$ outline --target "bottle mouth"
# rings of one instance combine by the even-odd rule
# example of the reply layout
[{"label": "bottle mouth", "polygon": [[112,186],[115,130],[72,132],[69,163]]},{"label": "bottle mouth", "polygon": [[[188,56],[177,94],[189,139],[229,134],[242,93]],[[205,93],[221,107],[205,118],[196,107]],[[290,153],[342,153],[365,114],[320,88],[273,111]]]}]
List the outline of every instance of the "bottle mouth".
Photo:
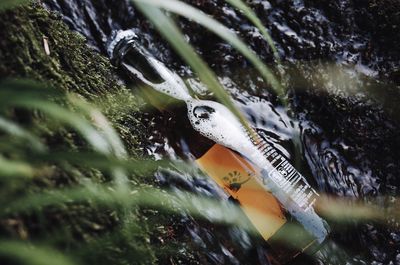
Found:
[{"label": "bottle mouth", "polygon": [[122,42],[128,42],[130,41],[138,38],[137,34],[132,30],[121,30],[117,31],[113,31],[107,45],[107,53],[111,60],[118,59],[116,58],[115,58],[117,54],[114,52],[118,50],[118,45],[119,47]]},{"label": "bottle mouth", "polygon": [[114,33],[111,41],[108,47],[108,51],[111,61],[114,65],[119,66],[125,64],[129,65],[128,71],[132,72],[136,77],[144,78],[142,81],[147,84],[160,84],[166,81],[161,75],[154,58],[146,49],[139,44],[139,39],[137,35],[131,30],[124,31],[119,31]]}]

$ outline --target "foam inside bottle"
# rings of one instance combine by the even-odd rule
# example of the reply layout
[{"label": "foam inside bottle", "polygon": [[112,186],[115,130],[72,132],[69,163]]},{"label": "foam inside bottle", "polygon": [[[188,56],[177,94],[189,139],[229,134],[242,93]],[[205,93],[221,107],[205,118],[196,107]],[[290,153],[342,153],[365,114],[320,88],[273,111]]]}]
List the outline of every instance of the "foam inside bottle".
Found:
[{"label": "foam inside bottle", "polygon": [[138,69],[122,61],[122,66],[128,71],[134,75],[144,83],[152,87],[158,91],[180,100],[187,101],[192,98],[184,82],[181,77],[167,67],[161,62],[155,58],[145,49],[141,45],[136,43],[137,35],[131,30],[122,30],[113,33],[113,39],[108,46],[108,52],[111,57],[114,58],[125,55],[119,53],[115,54],[117,46],[124,40],[123,44],[133,48],[138,52],[138,56],[141,56],[149,67],[158,75],[163,82],[159,82],[147,79]]}]

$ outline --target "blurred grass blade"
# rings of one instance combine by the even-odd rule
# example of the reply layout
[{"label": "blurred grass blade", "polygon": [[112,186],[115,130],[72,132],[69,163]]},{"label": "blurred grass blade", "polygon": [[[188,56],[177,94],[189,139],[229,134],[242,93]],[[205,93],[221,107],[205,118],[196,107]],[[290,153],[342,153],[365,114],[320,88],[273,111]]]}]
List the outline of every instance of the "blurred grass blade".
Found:
[{"label": "blurred grass blade", "polygon": [[18,261],[18,264],[37,265],[74,265],[75,263],[61,253],[53,249],[45,247],[40,248],[26,243],[15,241],[10,241],[0,240],[0,256],[5,257],[14,261]]},{"label": "blurred grass blade", "polygon": [[159,31],[169,42],[173,46],[175,50],[184,60],[196,72],[200,79],[215,95],[220,101],[223,104],[230,109],[235,116],[237,116],[241,123],[250,130],[250,127],[246,119],[233,103],[230,97],[221,85],[212,71],[202,59],[197,54],[194,50],[185,40],[182,34],[173,21],[168,17],[159,9],[150,5],[137,2],[136,5],[154,25]]},{"label": "blurred grass blade", "polygon": [[0,12],[5,10],[14,8],[19,6],[25,4],[29,3],[31,1],[25,0],[1,0],[0,3]]},{"label": "blurred grass blade", "polygon": [[46,150],[46,148],[37,137],[13,122],[7,120],[0,116],[0,130],[1,130],[7,133],[12,136],[18,137],[25,140],[30,143],[30,144],[34,149],[35,151],[42,152]]},{"label": "blurred grass blade", "polygon": [[21,198],[19,198],[9,203],[0,209],[0,215],[6,216],[10,214],[23,213],[28,213],[37,211],[41,211],[44,207],[53,206],[55,207],[60,206],[65,207],[65,204],[70,203],[81,203],[89,201],[92,203],[106,205],[113,205],[125,202],[130,203],[128,194],[123,192],[114,192],[112,189],[108,190],[107,186],[98,187],[93,182],[91,186],[80,187],[61,190],[55,190],[55,189],[39,193],[31,194]]},{"label": "blurred grass blade", "polygon": [[16,98],[7,104],[11,106],[16,106],[23,107],[40,110],[41,111],[56,119],[57,120],[66,124],[77,130],[88,142],[96,151],[107,155],[110,151],[110,147],[108,143],[100,133],[90,125],[90,123],[77,114],[70,111],[51,102],[39,99]]},{"label": "blurred grass blade", "polygon": [[241,0],[224,0],[227,2],[238,9],[238,10],[242,11],[245,16],[259,29],[264,38],[272,49],[274,56],[279,65],[280,63],[280,57],[273,40],[272,38],[258,17],[253,11],[250,7]]},{"label": "blurred grass blade", "polygon": [[[30,80],[19,79],[17,80],[9,80],[5,81],[0,84],[0,107],[22,107],[40,110],[52,117],[69,125],[81,133],[83,137],[87,140],[96,151],[103,153],[110,153],[110,148],[107,142],[100,133],[95,130],[90,124],[90,123],[78,115],[67,109],[49,101],[50,96],[57,99],[62,99],[64,95],[54,89],[50,89],[46,86]],[[17,131],[14,125],[13,132]],[[19,132],[21,134],[20,129]]]},{"label": "blurred grass blade", "polygon": [[81,99],[76,96],[72,95],[68,95],[68,100],[81,110],[90,116],[95,126],[103,133],[104,137],[108,142],[112,149],[114,155],[119,158],[126,158],[127,153],[123,144],[118,134],[108,120],[100,111]]},{"label": "blurred grass blade", "polygon": [[[357,221],[376,221],[385,224],[389,216],[396,222],[400,222],[400,204],[398,198],[392,199],[381,197],[374,198],[372,202],[366,203],[360,200],[328,196],[323,194],[319,199],[316,207],[319,213],[329,219],[335,220],[337,222],[344,222],[342,223]],[[388,205],[382,206],[382,201],[393,201]],[[383,208],[387,211],[384,213],[380,210]]]},{"label": "blurred grass blade", "polygon": [[213,222],[227,224],[236,225],[245,230],[256,233],[254,228],[237,205],[228,202],[200,196],[185,192],[173,193],[149,187],[139,187],[138,189],[128,192],[115,190],[111,187],[103,185],[94,185],[90,186],[60,190],[51,190],[51,191],[33,194],[17,199],[0,209],[0,215],[5,216],[9,214],[24,213],[28,213],[42,210],[46,207],[61,207],[65,208],[65,204],[90,202],[91,204],[115,207],[121,205],[127,208],[135,206],[142,206],[174,213],[188,212],[193,216],[202,218]]},{"label": "blurred grass blade", "polygon": [[[175,42],[165,31],[172,31],[169,29],[167,30],[167,25],[159,23],[159,18],[155,16],[157,12],[150,8],[150,6],[155,6],[180,15],[195,21],[228,42],[240,52],[245,57],[249,60],[260,73],[262,75],[266,82],[270,83],[272,87],[277,94],[282,103],[285,104],[285,93],[284,89],[280,83],[275,77],[274,75],[248,46],[238,38],[236,34],[220,23],[199,10],[185,3],[175,0],[132,0],[140,6],[140,8],[154,24],[158,24],[159,31],[171,42]],[[179,35],[183,35],[180,32]]]},{"label": "blurred grass blade", "polygon": [[60,152],[53,152],[48,154],[38,155],[30,159],[31,163],[40,163],[44,161],[56,163],[65,162],[81,166],[85,166],[102,170],[106,170],[111,171],[116,168],[121,168],[129,172],[138,174],[145,175],[154,171],[161,167],[165,167],[170,166],[170,161],[166,160],[161,160],[157,161],[151,160],[131,160],[119,159],[101,154],[97,153],[81,152],[72,152],[62,151]]},{"label": "blurred grass blade", "polygon": [[[104,138],[108,141],[113,153],[117,158],[127,158],[127,153],[124,146],[117,133],[105,116],[98,110],[86,102],[76,96],[72,95],[68,95],[68,99],[83,112],[90,116],[94,124],[102,134]],[[121,167],[114,167],[112,173],[117,189],[126,189],[130,186],[127,185],[128,181],[128,177]]]},{"label": "blurred grass blade", "polygon": [[28,164],[24,162],[10,160],[3,158],[5,157],[0,156],[0,178],[20,178],[22,177],[27,178],[31,178],[34,174],[34,168],[32,167]]},{"label": "blurred grass blade", "polygon": [[44,83],[37,82],[29,79],[9,79],[0,82],[0,108],[3,107],[9,106],[8,102],[18,99],[31,99],[29,100],[38,99],[62,99],[65,95],[56,89],[50,87]]}]

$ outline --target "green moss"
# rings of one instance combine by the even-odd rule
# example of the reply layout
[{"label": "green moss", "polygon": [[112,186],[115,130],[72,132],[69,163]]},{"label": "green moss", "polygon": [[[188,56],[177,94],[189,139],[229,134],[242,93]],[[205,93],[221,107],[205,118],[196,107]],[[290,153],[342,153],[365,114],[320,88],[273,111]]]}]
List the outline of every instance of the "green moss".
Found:
[{"label": "green moss", "polygon": [[[29,77],[38,80],[48,82],[54,86],[70,92],[75,92],[90,98],[96,97],[107,91],[120,89],[113,75],[109,62],[103,57],[95,53],[86,46],[85,41],[82,37],[69,31],[67,27],[53,14],[35,4],[29,6],[6,12],[2,16],[0,25],[3,29],[0,34],[0,45],[2,52],[0,56],[1,61],[0,68],[0,77],[17,76]],[[50,51],[50,55],[46,54],[44,46],[44,40],[47,36]]]},{"label": "green moss", "polygon": [[[57,15],[49,12],[36,3],[31,5],[2,13],[0,21],[0,27],[5,30],[0,31],[0,78],[23,77],[45,82],[55,88],[63,91],[76,93],[91,101],[112,97],[117,94],[130,94],[126,88],[119,84],[112,67],[108,59],[98,54],[87,46],[83,37],[70,31]],[[137,99],[131,94],[129,112],[122,116],[117,113],[108,112],[108,117],[115,125],[117,129],[121,134],[131,154],[142,154],[142,144],[144,137],[144,127],[141,123],[137,107]],[[44,43],[46,37],[50,51],[50,55],[46,54]]]}]

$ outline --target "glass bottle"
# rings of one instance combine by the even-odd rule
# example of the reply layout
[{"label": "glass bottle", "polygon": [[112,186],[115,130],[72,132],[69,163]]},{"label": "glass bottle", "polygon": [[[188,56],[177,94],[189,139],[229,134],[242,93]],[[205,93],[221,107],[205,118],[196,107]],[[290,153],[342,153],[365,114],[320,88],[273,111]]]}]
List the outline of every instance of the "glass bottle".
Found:
[{"label": "glass bottle", "polygon": [[286,263],[302,253],[312,254],[318,249],[328,236],[329,229],[325,221],[316,214],[313,207],[318,197],[317,192],[309,185],[304,177],[276,150],[254,132],[248,132],[225,106],[213,101],[195,99],[191,97],[183,80],[150,54],[144,47],[140,45],[137,37],[132,31],[124,31],[117,34],[109,46],[109,52],[114,64],[123,69],[124,73],[128,79],[139,81],[153,89],[148,90],[152,104],[160,108],[166,108],[164,102],[158,100],[163,93],[186,103],[168,107],[168,111],[175,113],[175,132],[179,138],[183,139],[200,168],[209,176],[228,194],[237,202],[250,221],[260,234],[269,244],[274,252],[269,258],[282,264]]}]

